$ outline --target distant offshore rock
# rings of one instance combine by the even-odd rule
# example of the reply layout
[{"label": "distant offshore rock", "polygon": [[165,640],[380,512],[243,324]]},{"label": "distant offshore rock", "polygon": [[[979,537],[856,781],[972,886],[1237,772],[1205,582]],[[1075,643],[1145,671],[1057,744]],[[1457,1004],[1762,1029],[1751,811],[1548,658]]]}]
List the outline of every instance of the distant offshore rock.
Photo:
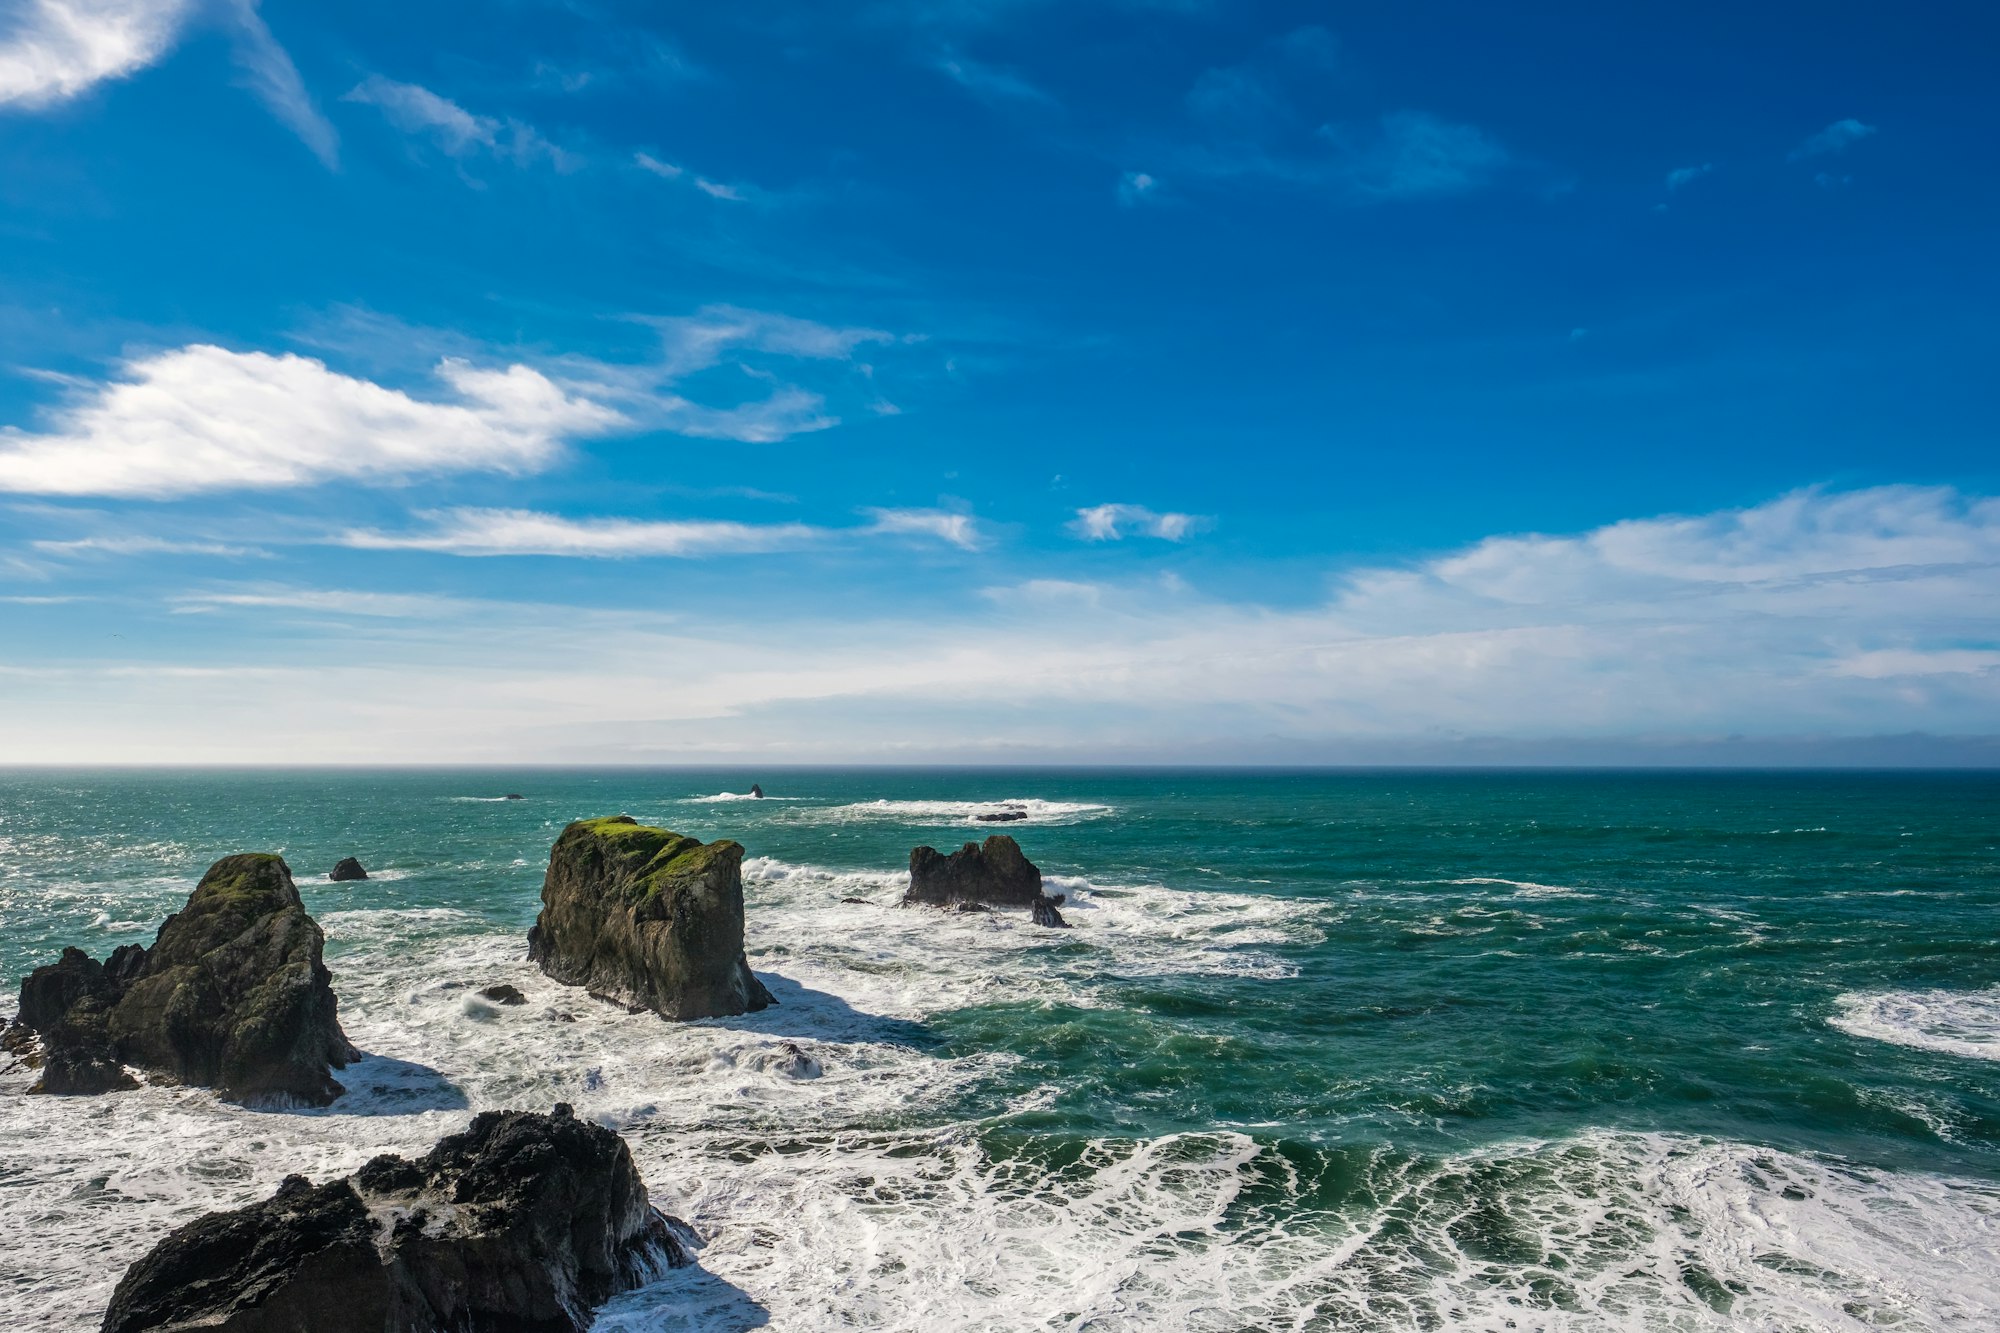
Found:
[{"label": "distant offshore rock", "polygon": [[524,795],[516,793],[508,793],[503,796],[502,800],[515,801],[526,799]]},{"label": "distant offshore rock", "polygon": [[202,1217],[174,1231],[126,1272],[116,1289],[102,1325],[104,1333],[290,1333],[457,1333],[461,1330],[583,1333],[602,1303],[692,1261],[676,1233],[687,1229],[653,1207],[625,1142],[611,1130],[576,1120],[568,1104],[548,1115],[508,1111],[480,1113],[464,1132],[446,1137],[418,1162],[382,1154],[352,1175],[318,1186],[294,1174],[264,1203]]},{"label": "distant offshore rock", "polygon": [[350,856],[340,860],[328,874],[329,880],[337,882],[357,881],[369,879],[368,875],[361,862],[357,858]]},{"label": "distant offshore rock", "polygon": [[974,816],[975,822],[986,823],[1013,822],[1024,821],[1028,818],[1028,814],[1025,810],[1017,809],[1008,809],[998,812],[978,814]]},{"label": "distant offshore rock", "polygon": [[776,1002],[750,970],[744,952],[743,847],[734,841],[703,842],[619,816],[570,823],[553,847],[542,896],[544,907],[529,934],[529,955],[549,976],[635,1010],[648,1009],[674,1020],[736,1015],[764,1008]]},{"label": "distant offshore rock", "polygon": [[323,960],[324,934],[305,910],[286,862],[274,854],[238,854],[211,865],[181,912],[166,918],[152,946],[123,945],[103,964],[76,948],[66,948],[58,962],[34,970],[22,983],[17,1025],[38,1035],[45,1064],[35,1091],[54,1094],[94,1094],[135,1086],[124,1066],[138,1066],[184,1084],[213,1087],[228,1099],[255,1105],[327,1104],[344,1090],[329,1074],[359,1056],[337,1023],[337,1004]]},{"label": "distant offshore rock", "polygon": [[764,793],[760,784],[753,783],[750,789],[749,796],[754,799],[764,799]]}]

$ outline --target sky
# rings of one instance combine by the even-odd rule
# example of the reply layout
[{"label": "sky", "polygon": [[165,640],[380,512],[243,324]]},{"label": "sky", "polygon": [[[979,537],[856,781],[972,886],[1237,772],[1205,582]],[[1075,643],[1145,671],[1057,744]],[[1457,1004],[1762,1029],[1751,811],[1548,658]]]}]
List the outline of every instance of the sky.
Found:
[{"label": "sky", "polygon": [[1255,0],[742,0],[738,3],[0,0],[0,763],[2000,763],[2000,185],[1991,63],[2000,17],[1975,4],[1260,3]]}]

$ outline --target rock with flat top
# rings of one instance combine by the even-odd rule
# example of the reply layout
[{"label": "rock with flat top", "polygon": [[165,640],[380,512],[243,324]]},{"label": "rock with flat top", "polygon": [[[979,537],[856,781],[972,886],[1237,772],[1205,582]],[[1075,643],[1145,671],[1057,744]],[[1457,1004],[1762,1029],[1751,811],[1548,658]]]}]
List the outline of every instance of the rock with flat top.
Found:
[{"label": "rock with flat top", "polygon": [[104,1333],[400,1333],[584,1333],[603,1302],[689,1263],[684,1226],[654,1209],[625,1142],[609,1129],[577,1120],[566,1104],[551,1113],[485,1112],[418,1161],[383,1154],[352,1175],[317,1186],[302,1176],[289,1176],[270,1199],[235,1211],[209,1214],[174,1231],[124,1273],[103,1321]]},{"label": "rock with flat top", "polygon": [[330,1073],[358,1056],[338,1025],[337,1006],[323,958],[323,933],[305,909],[284,859],[271,854],[239,854],[214,863],[180,912],[168,917],[150,947],[123,945],[102,965],[74,947],[23,980],[18,1024],[37,1036],[45,1062],[37,1092],[68,1094],[102,1093],[135,1085],[125,1068],[132,1065],[165,1081],[213,1087],[230,1100],[257,1105],[327,1104],[343,1091]]},{"label": "rock with flat top", "polygon": [[674,1020],[736,1015],[766,1007],[776,1002],[750,970],[744,951],[743,847],[734,841],[703,842],[619,816],[572,822],[553,846],[542,895],[543,909],[529,935],[529,958],[555,979],[635,1010],[648,1009]]}]

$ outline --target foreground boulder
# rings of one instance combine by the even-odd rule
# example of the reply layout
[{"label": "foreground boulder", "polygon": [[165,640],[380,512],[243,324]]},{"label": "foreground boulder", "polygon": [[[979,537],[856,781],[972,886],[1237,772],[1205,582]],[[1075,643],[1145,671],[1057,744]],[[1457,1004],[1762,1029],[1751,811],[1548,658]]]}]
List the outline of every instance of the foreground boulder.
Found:
[{"label": "foreground boulder", "polygon": [[605,1301],[691,1261],[675,1230],[687,1230],[654,1208],[624,1141],[608,1129],[578,1121],[566,1104],[550,1114],[486,1111],[415,1163],[394,1155],[378,1156],[354,1174],[316,1187],[302,1176],[290,1176],[266,1202],[200,1218],[176,1230],[128,1270],[116,1289],[103,1323],[104,1333],[217,1329],[226,1333],[459,1333],[460,1329],[582,1333]]},{"label": "foreground boulder", "polygon": [[740,871],[744,848],[727,839],[709,843],[637,823],[627,815],[570,823],[553,847],[542,896],[544,906],[529,934],[529,957],[553,978],[635,1010],[648,1009],[676,1020],[735,1015],[767,1007],[776,1001],[750,971],[744,952],[744,902]]},{"label": "foreground boulder", "polygon": [[367,872],[357,858],[351,856],[341,859],[327,876],[330,880],[338,882],[359,881],[368,879]]},{"label": "foreground boulder", "polygon": [[97,1093],[134,1086],[124,1066],[138,1066],[180,1083],[213,1087],[230,1099],[256,1104],[327,1104],[344,1090],[329,1074],[358,1056],[340,1028],[319,926],[306,912],[285,862],[273,854],[240,854],[214,863],[181,911],[166,919],[152,946],[123,945],[103,964],[74,947],[23,980],[17,1025],[38,1036],[44,1064],[36,1091],[63,1094]]}]

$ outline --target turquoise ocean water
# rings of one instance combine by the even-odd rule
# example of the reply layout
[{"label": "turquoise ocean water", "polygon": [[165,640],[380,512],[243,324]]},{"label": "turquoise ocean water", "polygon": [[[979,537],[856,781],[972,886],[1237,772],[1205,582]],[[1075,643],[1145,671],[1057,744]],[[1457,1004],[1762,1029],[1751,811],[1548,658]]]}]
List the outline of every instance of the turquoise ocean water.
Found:
[{"label": "turquoise ocean water", "polygon": [[[570,1103],[628,1136],[657,1198],[702,1235],[701,1267],[608,1308],[602,1329],[1982,1329],[2000,1327],[2000,776],[1987,774],[842,771],[0,772],[0,976],[8,986],[70,942],[97,952],[150,936],[213,859],[238,850],[282,851],[324,930],[344,1024],[369,1057],[342,1076],[351,1092],[324,1113],[250,1111],[171,1087],[90,1100],[28,1097],[25,1070],[0,1075],[0,1327],[91,1329],[118,1272],[179,1220],[262,1196],[287,1172],[345,1172],[380,1150],[419,1151],[479,1108]],[[682,1026],[615,1011],[548,981],[521,959],[550,842],[570,818],[613,813],[747,846],[748,954],[782,1004],[759,1015]],[[895,910],[910,847],[1009,832],[1069,899],[1070,932],[1040,931],[1022,919]],[[504,980],[531,1002],[497,1010],[471,991]],[[324,872],[352,853],[376,878],[333,885]],[[1030,818],[995,829],[973,818],[1009,802]]]}]

